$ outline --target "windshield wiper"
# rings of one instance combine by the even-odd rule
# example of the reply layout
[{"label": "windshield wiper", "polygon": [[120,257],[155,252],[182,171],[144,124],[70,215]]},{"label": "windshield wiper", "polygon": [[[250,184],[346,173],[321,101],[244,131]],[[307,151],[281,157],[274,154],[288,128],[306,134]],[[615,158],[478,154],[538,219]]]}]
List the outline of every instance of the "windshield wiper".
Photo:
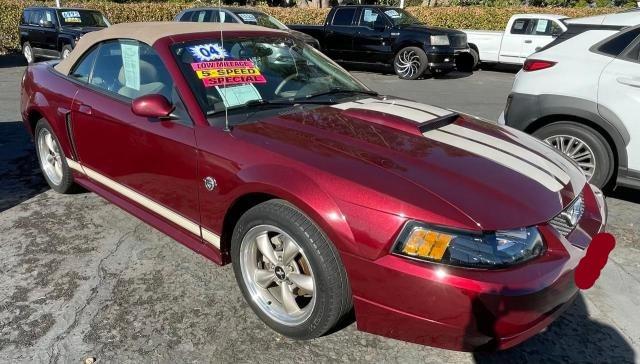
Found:
[{"label": "windshield wiper", "polygon": [[[272,101],[268,100],[253,100],[249,101],[238,107],[226,109],[230,112],[232,112],[253,107],[286,106],[293,106],[301,104],[309,104],[328,105],[332,105],[337,103],[334,101],[323,101],[303,100],[299,100],[296,99],[292,100],[276,100]],[[209,116],[220,113],[224,111],[224,109],[220,110],[207,112],[206,116]]]},{"label": "windshield wiper", "polygon": [[346,94],[361,94],[373,96],[378,96],[378,93],[374,91],[366,90],[352,90],[339,88],[335,88],[333,89],[319,93],[306,96],[306,99],[309,99],[317,97],[322,96],[332,95],[345,93]]}]

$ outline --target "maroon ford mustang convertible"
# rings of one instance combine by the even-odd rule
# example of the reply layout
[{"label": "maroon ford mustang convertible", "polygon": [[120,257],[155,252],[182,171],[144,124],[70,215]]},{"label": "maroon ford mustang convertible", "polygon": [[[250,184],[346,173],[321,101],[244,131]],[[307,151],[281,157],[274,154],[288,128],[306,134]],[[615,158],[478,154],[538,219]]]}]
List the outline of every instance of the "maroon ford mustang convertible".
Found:
[{"label": "maroon ford mustang convertible", "polygon": [[56,65],[41,64],[28,67],[22,85],[21,110],[25,125],[33,135],[44,176],[53,189],[64,194],[77,184],[88,188],[218,264],[232,263],[240,289],[253,310],[269,327],[291,338],[310,339],[327,333],[354,307],[358,329],[418,343],[460,350],[499,349],[513,346],[542,330],[564,311],[578,292],[572,275],[591,238],[605,227],[605,205],[600,191],[586,183],[581,170],[553,149],[527,135],[451,111],[398,98],[379,96],[317,51],[279,31],[234,24],[219,25],[180,23],[119,24],[84,36],[70,56]]}]

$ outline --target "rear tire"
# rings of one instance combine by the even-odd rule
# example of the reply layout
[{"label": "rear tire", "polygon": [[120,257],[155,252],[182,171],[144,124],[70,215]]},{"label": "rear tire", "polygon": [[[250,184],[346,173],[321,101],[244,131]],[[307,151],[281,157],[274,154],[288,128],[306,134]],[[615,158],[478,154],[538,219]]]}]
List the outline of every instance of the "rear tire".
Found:
[{"label": "rear tire", "polygon": [[74,183],[72,172],[67,163],[59,142],[50,125],[46,120],[42,119],[37,124],[35,130],[35,135],[36,151],[40,167],[43,173],[44,178],[52,189],[59,193],[66,194],[72,193],[76,191],[77,187]]},{"label": "rear tire", "polygon": [[394,69],[399,78],[409,80],[415,80],[423,75],[428,66],[428,58],[425,52],[421,49],[417,47],[407,47],[400,50],[396,55],[394,59]]},{"label": "rear tire", "polygon": [[541,139],[561,151],[579,165],[587,177],[590,183],[602,188],[608,183],[614,173],[615,160],[613,152],[609,144],[601,134],[592,128],[581,123],[570,121],[560,121],[545,126],[535,131],[533,135]]},{"label": "rear tire", "polygon": [[473,57],[473,61],[471,70],[476,70],[479,66],[480,62],[480,58],[478,53],[475,49],[471,48],[470,51],[471,56]]},{"label": "rear tire", "polygon": [[[276,332],[288,337],[301,340],[317,338],[331,330],[352,307],[352,297],[345,270],[337,251],[331,242],[313,221],[292,205],[282,200],[271,200],[255,206],[242,215],[234,229],[231,245],[231,254],[235,276],[244,297],[258,317]],[[298,284],[305,278],[306,284]]]}]

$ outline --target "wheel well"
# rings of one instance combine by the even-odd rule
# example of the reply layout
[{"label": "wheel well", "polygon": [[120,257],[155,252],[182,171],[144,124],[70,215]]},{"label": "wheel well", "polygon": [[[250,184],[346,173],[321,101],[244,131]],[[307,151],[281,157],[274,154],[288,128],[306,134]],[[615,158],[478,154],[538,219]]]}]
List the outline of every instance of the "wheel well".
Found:
[{"label": "wheel well", "polygon": [[31,135],[33,136],[35,133],[35,129],[38,122],[40,120],[43,118],[41,114],[37,111],[33,110],[29,112],[27,120],[30,128]]},{"label": "wheel well", "polygon": [[611,177],[614,181],[619,164],[618,150],[613,138],[611,136],[606,130],[596,123],[590,120],[571,115],[550,115],[537,120],[529,125],[524,131],[529,134],[531,134],[545,126],[549,125],[556,122],[565,121],[571,121],[582,124],[591,128],[602,135],[612,151],[614,159],[614,175]]},{"label": "wheel well", "polygon": [[471,49],[474,49],[479,55],[479,52],[478,48],[475,44],[471,43],[468,44]]},{"label": "wheel well", "polygon": [[222,255],[226,255],[230,252],[231,242],[233,231],[238,220],[246,211],[259,204],[279,197],[263,193],[250,193],[240,197],[235,200],[227,211],[224,218],[220,243],[220,251]]}]

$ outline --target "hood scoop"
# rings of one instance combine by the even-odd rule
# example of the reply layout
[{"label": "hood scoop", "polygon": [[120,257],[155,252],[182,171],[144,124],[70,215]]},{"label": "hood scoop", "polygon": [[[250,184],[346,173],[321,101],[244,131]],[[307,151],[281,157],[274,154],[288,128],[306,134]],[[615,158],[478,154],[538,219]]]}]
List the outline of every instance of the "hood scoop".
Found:
[{"label": "hood scoop", "polygon": [[425,132],[445,126],[454,122],[459,116],[459,114],[448,110],[403,99],[371,98],[358,100],[334,105],[331,107],[343,110],[343,114],[366,121],[402,130],[416,135],[420,135]]}]

